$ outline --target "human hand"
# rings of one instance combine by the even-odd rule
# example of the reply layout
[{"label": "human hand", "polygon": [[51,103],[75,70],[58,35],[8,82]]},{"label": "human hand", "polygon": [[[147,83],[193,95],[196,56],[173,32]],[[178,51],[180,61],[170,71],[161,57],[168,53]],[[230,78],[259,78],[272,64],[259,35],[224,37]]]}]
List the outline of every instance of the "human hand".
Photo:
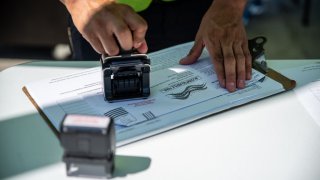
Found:
[{"label": "human hand", "polygon": [[97,52],[101,54],[118,55],[120,50],[117,41],[123,50],[130,50],[134,48],[141,53],[146,53],[148,49],[145,39],[145,35],[147,30],[147,22],[140,16],[129,6],[122,4],[118,4],[113,0],[62,0],[72,17],[74,23],[78,30],[82,35],[91,45],[95,50]]},{"label": "human hand", "polygon": [[204,47],[206,47],[209,53],[221,87],[226,88],[229,92],[233,92],[238,88],[245,88],[245,80],[251,79],[251,56],[248,47],[248,42],[242,20],[242,16],[245,0],[243,4],[237,4],[243,0],[229,2],[228,0],[215,0],[204,16],[201,23],[195,39],[195,43],[187,56],[180,60],[180,64],[194,64],[200,56]]}]

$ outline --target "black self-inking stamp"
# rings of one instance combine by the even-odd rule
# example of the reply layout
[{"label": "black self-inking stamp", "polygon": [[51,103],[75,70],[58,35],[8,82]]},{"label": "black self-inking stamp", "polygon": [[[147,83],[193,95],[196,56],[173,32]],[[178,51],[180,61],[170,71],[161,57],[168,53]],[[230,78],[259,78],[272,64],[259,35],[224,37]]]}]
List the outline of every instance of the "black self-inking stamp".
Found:
[{"label": "black self-inking stamp", "polygon": [[102,83],[105,101],[106,100],[110,102],[121,100],[140,98],[147,98],[150,94],[150,60],[146,54],[129,53],[116,56],[112,56],[102,55],[101,59],[102,73]]},{"label": "black self-inking stamp", "polygon": [[63,160],[66,164],[67,176],[76,176],[80,174],[73,171],[72,169],[77,169],[81,170],[80,167],[87,167],[89,166],[94,167],[98,166],[104,168],[104,175],[108,178],[112,178],[112,173],[114,169],[115,145],[115,130],[113,121],[111,118],[103,116],[96,116],[80,115],[73,114],[69,115],[66,115],[60,126],[60,142],[64,150]]}]

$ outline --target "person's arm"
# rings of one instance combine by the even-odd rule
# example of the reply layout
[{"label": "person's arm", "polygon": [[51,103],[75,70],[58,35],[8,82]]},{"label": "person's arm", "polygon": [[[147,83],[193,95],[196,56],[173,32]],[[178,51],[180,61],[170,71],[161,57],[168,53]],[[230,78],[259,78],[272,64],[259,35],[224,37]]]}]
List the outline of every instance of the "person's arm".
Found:
[{"label": "person's arm", "polygon": [[190,64],[195,63],[201,54],[204,47],[206,47],[213,61],[214,67],[221,87],[223,87],[232,92],[236,90],[236,88],[245,88],[245,80],[251,79],[251,56],[248,47],[248,42],[244,26],[242,20],[243,12],[246,4],[246,0],[214,0],[214,1],[204,16],[195,39],[195,42],[193,47],[188,55],[180,61],[180,64]]},{"label": "person's arm", "polygon": [[70,14],[75,25],[78,30],[97,52],[101,54],[116,55],[119,53],[119,48],[116,41],[118,41],[122,49],[128,50],[135,48],[141,53],[146,53],[148,48],[145,40],[145,36],[147,29],[147,22],[141,17],[130,7],[126,5],[116,3],[115,0],[60,0],[66,7]]}]

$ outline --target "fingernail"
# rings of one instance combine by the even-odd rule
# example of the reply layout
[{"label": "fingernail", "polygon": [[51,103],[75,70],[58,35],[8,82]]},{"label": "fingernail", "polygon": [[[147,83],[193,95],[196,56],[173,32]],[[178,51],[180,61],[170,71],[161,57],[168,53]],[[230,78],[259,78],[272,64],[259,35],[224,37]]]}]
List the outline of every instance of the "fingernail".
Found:
[{"label": "fingernail", "polygon": [[229,91],[230,92],[236,91],[235,90],[235,83],[234,82],[230,82],[228,83],[227,84],[227,88]]},{"label": "fingernail", "polygon": [[245,86],[245,81],[243,80],[239,80],[238,83],[238,87],[240,88],[244,88]]}]

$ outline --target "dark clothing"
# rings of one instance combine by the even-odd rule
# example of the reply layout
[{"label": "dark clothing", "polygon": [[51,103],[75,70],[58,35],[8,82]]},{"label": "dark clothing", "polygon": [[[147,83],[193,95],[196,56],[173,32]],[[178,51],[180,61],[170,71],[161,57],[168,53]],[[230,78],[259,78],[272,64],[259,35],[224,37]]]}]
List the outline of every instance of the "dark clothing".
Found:
[{"label": "dark clothing", "polygon": [[[151,4],[149,8],[139,13],[148,23],[148,30],[146,36],[146,40],[149,48],[148,52],[156,51],[167,47],[194,40],[199,26],[202,18],[206,11],[210,6],[213,0],[203,0],[199,1],[195,0],[177,0],[173,2],[167,2],[155,1]],[[69,18],[69,21],[74,59],[83,60],[99,60],[100,56],[98,53],[96,53],[89,43],[85,40],[77,30],[72,22],[71,18]]]}]

